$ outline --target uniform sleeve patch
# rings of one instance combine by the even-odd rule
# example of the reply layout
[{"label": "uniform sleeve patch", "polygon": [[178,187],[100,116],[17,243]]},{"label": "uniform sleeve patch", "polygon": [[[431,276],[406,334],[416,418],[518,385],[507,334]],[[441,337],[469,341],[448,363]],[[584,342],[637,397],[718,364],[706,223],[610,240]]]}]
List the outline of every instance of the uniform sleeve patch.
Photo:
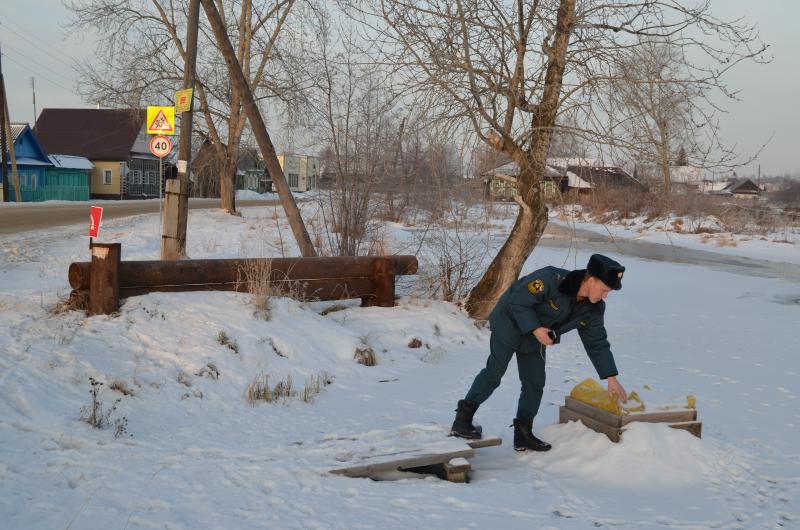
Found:
[{"label": "uniform sleeve patch", "polygon": [[535,279],[528,284],[528,289],[531,293],[536,294],[544,291],[544,284],[542,280],[538,279]]}]

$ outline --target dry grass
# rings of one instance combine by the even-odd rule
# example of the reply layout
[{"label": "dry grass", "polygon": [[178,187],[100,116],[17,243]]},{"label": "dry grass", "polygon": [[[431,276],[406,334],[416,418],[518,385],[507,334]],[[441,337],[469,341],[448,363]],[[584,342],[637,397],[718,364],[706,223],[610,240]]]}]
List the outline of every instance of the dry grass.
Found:
[{"label": "dry grass", "polygon": [[59,296],[59,298],[55,305],[49,309],[49,313],[54,316],[60,315],[69,311],[82,310],[88,310],[88,291],[82,291],[72,290],[68,296]]},{"label": "dry grass", "polygon": [[238,355],[239,351],[238,343],[234,340],[232,341],[224,330],[220,330],[217,335],[216,340],[219,344],[225,346]]},{"label": "dry grass", "polygon": [[274,386],[270,386],[269,374],[263,373],[259,373],[248,386],[246,393],[247,401],[253,406],[262,401],[270,403],[282,399],[287,399],[296,395],[296,391],[293,389],[291,376],[287,375],[286,379],[278,381]]},{"label": "dry grass", "polygon": [[422,341],[418,338],[414,337],[415,338],[412,338],[408,345],[409,348],[415,348],[413,349],[419,348],[423,345]]},{"label": "dry grass", "polygon": [[286,274],[272,268],[272,260],[266,259],[247,259],[237,272],[237,290],[248,292],[251,296],[251,302],[255,309],[255,315],[268,321],[271,319],[272,303],[271,298],[276,297],[288,297],[302,302],[305,298],[305,290],[302,282],[289,280]]},{"label": "dry grass", "polygon": [[329,385],[332,383],[333,379],[327,372],[323,371],[316,376],[309,377],[309,378],[304,388],[302,396],[304,402],[309,403],[313,402],[313,398],[320,393],[324,387]]},{"label": "dry grass", "polygon": [[133,396],[134,392],[123,380],[115,379],[109,383],[109,389],[113,390],[125,396]]},{"label": "dry grass", "polygon": [[[590,215],[595,222],[604,223],[618,222],[639,216],[644,217],[646,224],[662,221],[671,216],[683,218],[672,221],[672,227],[676,232],[691,233],[704,233],[729,232],[734,234],[755,235],[766,235],[791,229],[800,226],[800,219],[793,216],[791,212],[780,211],[761,202],[734,199],[730,197],[707,195],[695,193],[665,195],[626,189],[607,189],[599,188],[588,194],[574,195],[568,198],[580,204],[585,212]],[[719,221],[720,229],[708,228],[700,224],[711,216]]]},{"label": "dry grass", "polygon": [[376,356],[373,349],[366,345],[361,346],[363,347],[357,347],[355,353],[354,358],[358,363],[368,367],[375,366],[377,363]]}]

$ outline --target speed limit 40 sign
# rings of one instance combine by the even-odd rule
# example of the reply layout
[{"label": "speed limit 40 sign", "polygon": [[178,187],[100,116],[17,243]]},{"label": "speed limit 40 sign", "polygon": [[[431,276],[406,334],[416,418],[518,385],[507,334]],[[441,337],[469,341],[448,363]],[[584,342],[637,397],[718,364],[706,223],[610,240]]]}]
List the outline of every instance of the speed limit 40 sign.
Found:
[{"label": "speed limit 40 sign", "polygon": [[167,137],[162,135],[158,135],[153,137],[150,142],[150,150],[153,155],[157,157],[162,158],[168,155],[172,148],[172,144],[171,140]]}]

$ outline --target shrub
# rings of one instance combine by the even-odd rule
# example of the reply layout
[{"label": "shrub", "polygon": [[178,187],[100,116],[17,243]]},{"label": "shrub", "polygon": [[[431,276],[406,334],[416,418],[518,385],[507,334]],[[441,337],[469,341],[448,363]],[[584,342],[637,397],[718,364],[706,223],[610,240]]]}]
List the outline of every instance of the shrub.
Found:
[{"label": "shrub", "polygon": [[[92,397],[92,405],[81,407],[81,414],[80,419],[96,429],[105,429],[111,425],[111,417],[122,398],[116,398],[111,407],[107,409],[104,406],[101,399],[102,387],[104,383],[97,380],[89,376],[90,386],[90,394]],[[113,422],[115,427],[115,438],[127,434],[127,429],[128,421],[126,417],[122,417],[117,419]]]}]

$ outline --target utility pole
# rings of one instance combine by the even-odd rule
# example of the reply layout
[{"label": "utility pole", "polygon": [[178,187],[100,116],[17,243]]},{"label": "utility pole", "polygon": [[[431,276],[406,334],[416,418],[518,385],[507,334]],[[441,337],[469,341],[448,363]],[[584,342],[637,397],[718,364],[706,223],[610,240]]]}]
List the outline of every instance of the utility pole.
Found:
[{"label": "utility pole", "polygon": [[2,50],[0,46],[0,152],[0,162],[2,165],[2,202],[9,202],[8,185],[7,151],[7,144],[5,122],[5,96],[4,83],[2,69]]},{"label": "utility pole", "polygon": [[33,122],[34,128],[37,118],[36,100],[35,93],[35,79],[34,77],[30,77],[30,83],[32,91],[33,111]]},{"label": "utility pole", "polygon": [[275,150],[255,100],[238,61],[222,20],[213,0],[202,0],[203,7],[214,33],[224,59],[228,67],[233,86],[241,98],[244,110],[250,123],[270,175],[276,187],[281,202],[300,250],[302,257],[316,257],[316,252],[304,224],[296,203],[286,182],[284,174],[276,155]]},{"label": "utility pole", "polygon": [[[178,172],[177,179],[167,179],[162,239],[161,244],[161,260],[174,260],[184,258],[186,254],[186,237],[188,217],[188,194],[193,116],[192,111],[192,100],[190,99],[188,111],[181,113],[180,124],[179,151],[177,168]],[[189,14],[187,24],[187,45],[184,68],[183,89],[194,89],[199,21],[200,0],[191,0],[189,6]]]}]

